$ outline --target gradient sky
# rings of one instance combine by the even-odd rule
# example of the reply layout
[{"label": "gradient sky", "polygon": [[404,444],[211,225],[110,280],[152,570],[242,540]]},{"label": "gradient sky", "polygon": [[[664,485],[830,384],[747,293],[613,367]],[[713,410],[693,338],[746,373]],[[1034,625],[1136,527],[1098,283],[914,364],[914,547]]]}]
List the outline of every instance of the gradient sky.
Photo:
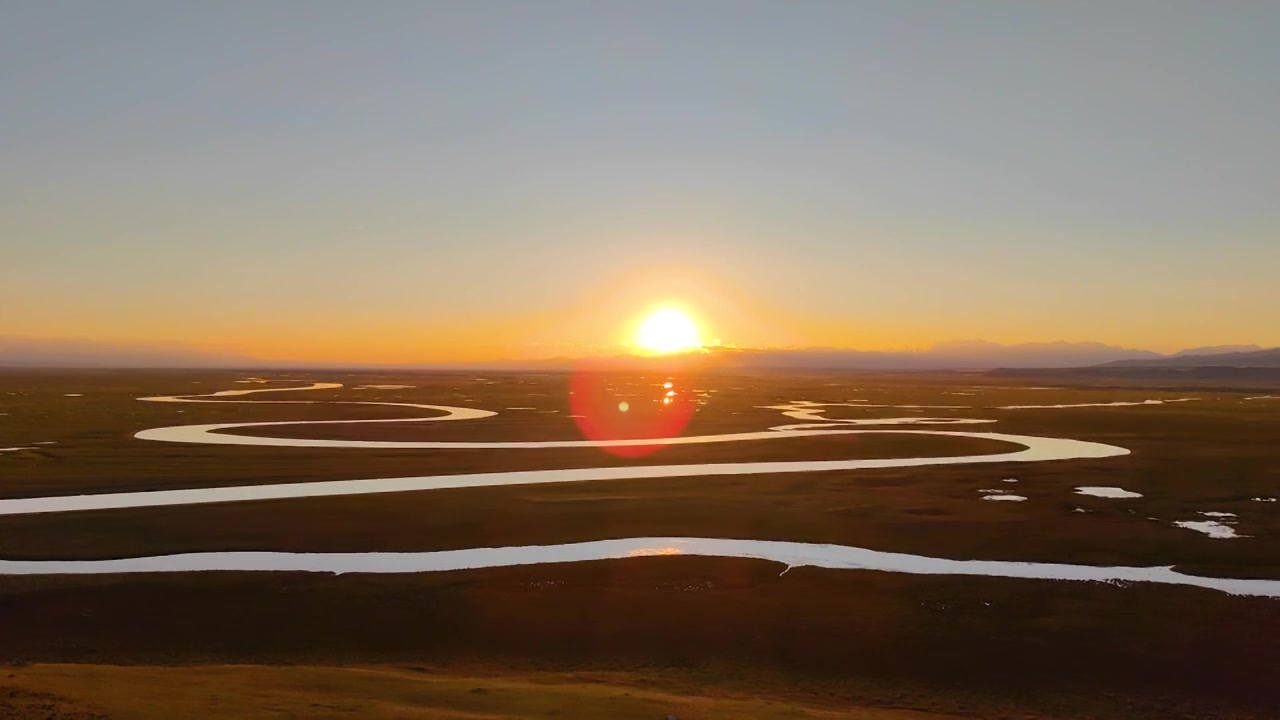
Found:
[{"label": "gradient sky", "polygon": [[1276,2],[722,2],[490,2],[84,2],[0,0],[0,334],[198,344],[275,358],[398,361],[544,356],[624,341],[647,308],[674,301],[703,322],[705,335],[748,346],[819,345],[880,349],[975,337],[996,341],[1090,340],[1162,350],[1217,343],[1280,345],[1280,8]]}]

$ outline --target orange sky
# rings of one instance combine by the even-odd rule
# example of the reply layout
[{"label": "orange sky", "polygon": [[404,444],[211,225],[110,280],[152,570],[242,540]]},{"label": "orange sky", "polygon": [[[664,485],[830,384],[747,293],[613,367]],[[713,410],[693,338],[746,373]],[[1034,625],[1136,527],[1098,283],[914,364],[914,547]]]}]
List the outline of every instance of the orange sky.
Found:
[{"label": "orange sky", "polygon": [[1209,305],[1198,315],[1181,314],[1177,322],[1198,324],[1207,331],[1179,340],[1176,323],[1151,323],[1137,334],[1123,320],[1101,314],[1077,318],[1065,315],[1046,327],[1036,307],[1012,307],[998,317],[972,318],[967,311],[938,308],[935,317],[904,317],[894,302],[872,303],[850,319],[842,310],[752,296],[750,291],[701,270],[669,267],[647,273],[622,271],[579,289],[569,302],[525,308],[520,304],[495,311],[474,310],[417,314],[344,306],[340,298],[308,305],[284,305],[260,311],[237,307],[193,307],[177,304],[121,317],[114,308],[61,307],[52,302],[20,318],[6,318],[3,334],[48,337],[50,327],[62,330],[57,336],[106,341],[177,343],[264,359],[348,362],[442,362],[584,356],[615,353],[634,340],[637,327],[647,314],[662,307],[680,307],[697,322],[703,341],[747,347],[836,347],[872,350],[918,348],[943,340],[982,338],[1007,343],[1053,341],[1101,341],[1168,352],[1199,344],[1266,341],[1269,329],[1251,327],[1256,317],[1222,318]]}]

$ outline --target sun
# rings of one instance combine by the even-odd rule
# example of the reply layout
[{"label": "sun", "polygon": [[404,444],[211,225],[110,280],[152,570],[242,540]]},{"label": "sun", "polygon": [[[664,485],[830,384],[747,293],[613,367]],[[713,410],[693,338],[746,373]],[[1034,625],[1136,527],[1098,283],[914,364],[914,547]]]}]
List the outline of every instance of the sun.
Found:
[{"label": "sun", "polygon": [[681,310],[673,308],[665,308],[651,313],[641,324],[637,332],[636,343],[645,350],[656,353],[668,353],[700,347],[701,343],[697,326],[691,318]]}]

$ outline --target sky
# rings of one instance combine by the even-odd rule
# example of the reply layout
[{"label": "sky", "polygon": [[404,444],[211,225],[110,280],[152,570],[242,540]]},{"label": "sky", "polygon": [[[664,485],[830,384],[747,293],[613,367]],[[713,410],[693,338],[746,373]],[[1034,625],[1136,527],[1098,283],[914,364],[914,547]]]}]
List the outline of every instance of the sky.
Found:
[{"label": "sky", "polygon": [[248,2],[0,0],[0,335],[131,343],[175,343],[273,358],[397,362],[559,356],[616,347],[653,308],[675,304],[698,320],[704,338],[751,347],[810,346],[892,350],[973,337],[999,342],[1094,341],[1161,351],[1224,343],[1280,344],[1280,6],[1273,2],[817,2],[687,1]]}]

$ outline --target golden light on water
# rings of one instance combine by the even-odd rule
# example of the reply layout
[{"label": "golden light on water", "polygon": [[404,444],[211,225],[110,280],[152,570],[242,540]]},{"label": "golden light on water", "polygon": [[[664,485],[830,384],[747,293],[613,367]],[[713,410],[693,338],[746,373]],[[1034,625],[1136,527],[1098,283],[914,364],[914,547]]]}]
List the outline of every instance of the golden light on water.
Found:
[{"label": "golden light on water", "polygon": [[696,324],[686,313],[676,308],[664,308],[649,315],[639,326],[636,337],[636,344],[648,351],[656,353],[669,353],[701,347],[700,335]]},{"label": "golden light on water", "polygon": [[636,549],[629,552],[627,556],[634,557],[661,556],[679,555],[683,554],[682,549],[675,547],[666,547],[664,548],[646,548]]}]

